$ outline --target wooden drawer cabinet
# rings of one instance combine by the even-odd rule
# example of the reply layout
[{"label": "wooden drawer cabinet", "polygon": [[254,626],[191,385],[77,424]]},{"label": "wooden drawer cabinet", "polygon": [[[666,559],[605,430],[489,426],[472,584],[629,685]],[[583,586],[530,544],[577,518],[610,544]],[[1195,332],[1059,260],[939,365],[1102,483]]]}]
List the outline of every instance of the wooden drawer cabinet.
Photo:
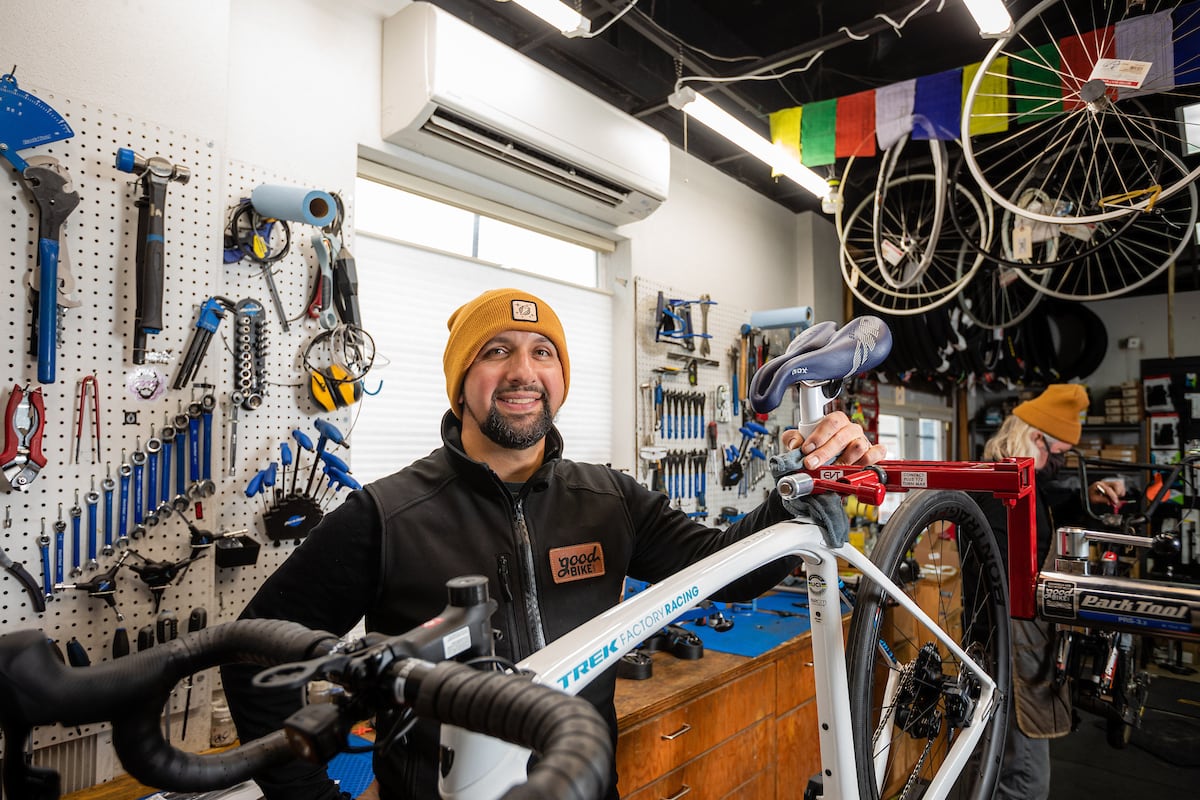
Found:
[{"label": "wooden drawer cabinet", "polygon": [[809,779],[821,770],[820,750],[816,703],[814,699],[778,717],[776,721],[776,779],[775,796],[779,798],[801,797]]},{"label": "wooden drawer cabinet", "polygon": [[[765,718],[670,772],[642,789],[629,793],[623,790],[620,795],[626,800],[713,800],[726,797],[757,797],[761,790],[748,785],[752,778],[762,777],[773,753],[773,719]],[[622,771],[622,788],[625,783]]]},{"label": "wooden drawer cabinet", "polygon": [[[729,793],[724,800],[771,800],[776,797],[775,792],[775,771],[772,764],[770,768],[759,772],[748,781]],[[793,797],[790,795],[781,795],[785,797]]]},{"label": "wooden drawer cabinet", "polygon": [[811,641],[807,634],[754,659],[709,651],[698,661],[682,662],[665,653],[654,654],[653,678],[646,681],[618,681],[616,696],[619,735],[616,753],[620,795],[626,800],[763,800],[801,797],[808,780],[821,769]]},{"label": "wooden drawer cabinet", "polygon": [[[703,754],[757,722],[774,716],[775,669],[773,664],[768,664],[709,691],[684,704],[666,711],[622,733],[619,740],[617,763],[621,793],[624,797]],[[759,768],[755,767],[744,774],[744,780]],[[728,785],[729,790],[743,782],[739,780]]]}]

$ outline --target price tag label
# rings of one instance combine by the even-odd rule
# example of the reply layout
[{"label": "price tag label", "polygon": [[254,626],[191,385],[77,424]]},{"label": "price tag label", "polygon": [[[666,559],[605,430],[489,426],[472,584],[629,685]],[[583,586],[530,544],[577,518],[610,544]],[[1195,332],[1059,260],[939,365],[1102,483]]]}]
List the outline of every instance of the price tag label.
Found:
[{"label": "price tag label", "polygon": [[905,251],[889,239],[883,239],[881,242],[882,255],[884,259],[890,266],[894,267],[900,263],[905,257]]},{"label": "price tag label", "polygon": [[1109,87],[1141,88],[1152,66],[1152,62],[1138,61],[1123,59],[1102,58],[1097,61],[1090,76],[1091,80],[1100,79]]}]

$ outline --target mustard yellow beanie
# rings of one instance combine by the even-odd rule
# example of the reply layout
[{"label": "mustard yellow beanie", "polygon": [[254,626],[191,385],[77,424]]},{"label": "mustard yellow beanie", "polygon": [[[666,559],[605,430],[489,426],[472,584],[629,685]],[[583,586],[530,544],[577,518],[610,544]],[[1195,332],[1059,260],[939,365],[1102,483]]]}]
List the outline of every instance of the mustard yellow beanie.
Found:
[{"label": "mustard yellow beanie", "polygon": [[1082,431],[1080,413],[1090,405],[1085,387],[1077,384],[1052,384],[1047,387],[1044,392],[1035,398],[1019,404],[1013,411],[1014,415],[1040,431],[1060,441],[1073,445],[1078,444]]},{"label": "mustard yellow beanie", "polygon": [[570,382],[570,368],[564,332],[560,320],[548,304],[531,294],[514,289],[495,289],[486,292],[457,309],[448,320],[449,335],[443,359],[447,393],[452,411],[461,418],[459,399],[465,374],[485,343],[501,332],[512,330],[536,332],[544,336],[555,345],[562,368],[564,383],[564,401]]}]

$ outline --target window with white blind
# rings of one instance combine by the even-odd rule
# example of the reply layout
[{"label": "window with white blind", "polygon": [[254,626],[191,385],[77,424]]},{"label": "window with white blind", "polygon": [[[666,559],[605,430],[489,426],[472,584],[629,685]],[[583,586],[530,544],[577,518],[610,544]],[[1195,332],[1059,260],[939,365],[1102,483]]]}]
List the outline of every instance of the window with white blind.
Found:
[{"label": "window with white blind", "polygon": [[[901,387],[881,387],[878,426],[879,442],[887,447],[886,458],[935,461],[949,458],[953,409],[946,398]],[[903,493],[889,493],[879,509],[879,521],[884,523],[904,498]]]},{"label": "window with white blind", "polygon": [[[561,235],[547,236],[522,225],[517,233],[500,220],[361,179],[355,197],[355,255],[363,326],[375,340],[377,361],[364,382],[368,393],[363,396],[353,430],[353,474],[364,484],[398,470],[440,446],[440,420],[449,407],[441,359],[448,332],[446,321],[455,309],[488,289],[510,287],[528,290],[551,305],[563,323],[571,365],[570,392],[555,422],[565,439],[565,458],[605,464],[611,460],[612,422],[612,296],[594,288],[599,272],[600,252],[577,244],[567,249]],[[526,269],[521,257],[525,250],[538,259]],[[556,258],[545,253],[557,253],[566,275],[555,275]],[[572,285],[569,280],[591,281],[592,287]],[[503,253],[505,266],[487,261]]]}]

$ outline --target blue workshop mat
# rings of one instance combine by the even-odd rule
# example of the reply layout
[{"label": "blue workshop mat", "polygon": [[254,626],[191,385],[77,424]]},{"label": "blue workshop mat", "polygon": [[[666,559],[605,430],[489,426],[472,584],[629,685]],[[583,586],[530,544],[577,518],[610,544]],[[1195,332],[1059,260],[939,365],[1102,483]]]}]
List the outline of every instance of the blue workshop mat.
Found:
[{"label": "blue workshop mat", "polygon": [[[685,623],[685,627],[699,636],[706,649],[748,657],[756,657],[810,630],[806,593],[795,594],[782,592],[759,598],[751,604],[732,604],[723,612],[735,623],[731,629],[720,633],[696,620]],[[768,610],[794,613],[799,616],[782,616],[764,613]],[[842,613],[848,613],[849,607],[843,600]]]},{"label": "blue workshop mat", "polygon": [[[330,778],[339,783],[341,791],[349,793],[353,797],[358,797],[373,781],[372,753],[369,751],[361,753],[340,753],[329,762],[327,771]],[[261,793],[253,782],[248,781],[230,789],[193,793],[159,792],[144,796],[141,800],[261,800]],[[349,735],[349,742],[352,747],[369,747],[372,742],[354,735]]]},{"label": "blue workshop mat", "polygon": [[[357,797],[364,792],[374,779],[372,760],[372,753],[368,751],[359,753],[341,753],[332,759],[327,766],[328,776],[339,784],[341,791],[348,793],[353,797]],[[349,738],[350,745],[355,748],[372,746],[370,741],[351,734]]]}]

